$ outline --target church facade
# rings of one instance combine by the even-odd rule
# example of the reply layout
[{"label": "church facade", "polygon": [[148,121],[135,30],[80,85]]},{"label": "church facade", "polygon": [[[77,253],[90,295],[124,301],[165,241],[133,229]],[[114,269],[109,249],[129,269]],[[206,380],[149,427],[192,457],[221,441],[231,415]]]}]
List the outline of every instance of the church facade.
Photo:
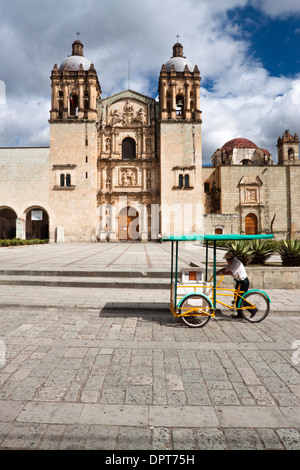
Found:
[{"label": "church facade", "polygon": [[278,140],[278,165],[274,165],[269,152],[244,139],[233,139],[213,154],[211,167],[202,167],[202,117],[200,109],[200,70],[184,57],[182,45],[177,42],[173,47],[173,56],[160,68],[158,101],[129,89],[103,99],[100,80],[92,62],[83,56],[83,43],[77,40],[72,44],[72,54],[51,70],[50,148],[0,148],[0,238],[48,238],[51,242],[145,240],[156,239],[159,232],[163,235],[199,233],[256,233],[273,232],[280,238],[300,235],[300,205],[297,183],[299,179],[299,139],[287,131]]}]

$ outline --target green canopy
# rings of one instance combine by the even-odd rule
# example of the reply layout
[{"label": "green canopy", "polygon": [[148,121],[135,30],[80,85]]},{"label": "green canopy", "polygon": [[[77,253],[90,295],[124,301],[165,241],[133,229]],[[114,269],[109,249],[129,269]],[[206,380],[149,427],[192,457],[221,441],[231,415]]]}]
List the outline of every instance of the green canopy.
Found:
[{"label": "green canopy", "polygon": [[225,241],[242,240],[265,239],[273,239],[275,235],[271,234],[248,235],[238,234],[213,234],[207,235],[194,234],[190,235],[186,235],[163,237],[163,241]]}]

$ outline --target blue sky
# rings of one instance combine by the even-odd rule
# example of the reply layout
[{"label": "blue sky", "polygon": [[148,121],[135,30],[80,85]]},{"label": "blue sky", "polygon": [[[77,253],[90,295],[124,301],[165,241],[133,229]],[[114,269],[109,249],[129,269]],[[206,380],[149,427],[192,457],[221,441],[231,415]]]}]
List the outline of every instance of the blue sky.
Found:
[{"label": "blue sky", "polygon": [[300,70],[300,16],[295,14],[291,14],[287,16],[283,15],[273,18],[266,14],[251,6],[241,8],[237,8],[228,12],[228,20],[237,24],[242,24],[244,30],[244,34],[250,45],[250,49],[256,59],[260,60],[265,68],[274,76],[279,76],[283,74],[292,76],[298,74]]},{"label": "blue sky", "polygon": [[227,141],[236,137],[244,137],[269,150],[277,161],[276,141],[286,129],[300,134],[300,0],[159,0],[87,0],[83,2],[79,0],[11,0],[1,6],[0,40],[2,46],[0,50],[0,79],[6,84],[6,100],[4,105],[0,98],[0,146],[49,146],[50,74],[55,63],[60,64],[65,57],[71,53],[71,44],[76,38],[77,30],[81,32],[80,38],[84,45],[84,54],[94,63],[101,85],[103,98],[128,88],[128,60],[131,64],[131,89],[156,98],[158,79],[161,67],[172,55],[172,47],[179,33],[186,57],[199,67],[201,75],[201,106],[203,121],[203,162],[209,164],[212,153]]}]

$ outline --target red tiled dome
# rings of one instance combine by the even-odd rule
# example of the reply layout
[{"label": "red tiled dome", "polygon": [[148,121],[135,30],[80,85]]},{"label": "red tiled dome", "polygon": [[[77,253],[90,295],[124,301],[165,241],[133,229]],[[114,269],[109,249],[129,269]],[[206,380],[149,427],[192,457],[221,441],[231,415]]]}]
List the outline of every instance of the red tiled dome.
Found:
[{"label": "red tiled dome", "polygon": [[256,144],[249,140],[244,138],[236,138],[229,141],[222,146],[222,150],[225,150],[228,154],[232,153],[233,149],[236,148],[250,148],[254,149],[258,148]]}]

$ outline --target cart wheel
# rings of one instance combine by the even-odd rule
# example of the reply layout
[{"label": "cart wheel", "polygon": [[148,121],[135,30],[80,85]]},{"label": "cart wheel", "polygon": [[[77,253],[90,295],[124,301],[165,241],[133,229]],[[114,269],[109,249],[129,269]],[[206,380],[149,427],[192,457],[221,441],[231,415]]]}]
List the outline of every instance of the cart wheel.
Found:
[{"label": "cart wheel", "polygon": [[182,315],[181,318],[184,323],[190,327],[196,328],[197,327],[202,327],[207,324],[210,319],[213,312],[210,302],[206,297],[201,294],[191,294],[180,301],[178,307]]},{"label": "cart wheel", "polygon": [[242,309],[240,310],[244,318],[250,322],[255,323],[261,322],[266,318],[269,313],[270,307],[270,303],[266,295],[262,292],[257,291],[255,292],[246,292],[243,297],[241,304]]}]

